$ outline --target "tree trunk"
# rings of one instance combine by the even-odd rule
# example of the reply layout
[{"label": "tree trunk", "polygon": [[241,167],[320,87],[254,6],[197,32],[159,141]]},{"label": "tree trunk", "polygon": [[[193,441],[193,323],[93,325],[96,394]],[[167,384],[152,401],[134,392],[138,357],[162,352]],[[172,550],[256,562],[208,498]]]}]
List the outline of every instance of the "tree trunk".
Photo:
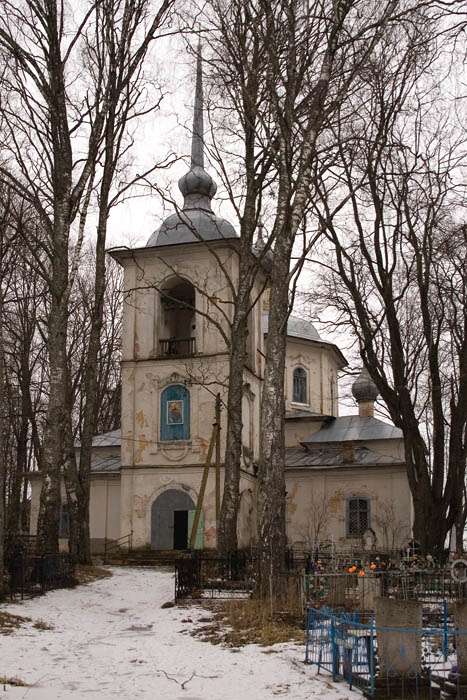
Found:
[{"label": "tree trunk", "polygon": [[258,592],[261,597],[280,598],[284,592],[285,580],[284,576],[286,541],[286,519],[285,507],[286,499],[285,476],[285,443],[284,434],[285,412],[284,382],[287,320],[289,312],[289,285],[288,272],[289,256],[285,255],[279,263],[283,241],[277,240],[275,252],[275,261],[272,275],[268,332],[266,347],[265,373],[262,393],[260,435],[260,455],[258,475],[258,500],[259,572]]},{"label": "tree trunk", "polygon": [[4,505],[5,483],[5,448],[6,404],[4,355],[3,334],[3,300],[0,296],[0,599],[2,598],[5,589],[4,580],[5,575],[4,564],[4,539],[5,535],[4,526],[5,518]]},{"label": "tree trunk", "polygon": [[218,549],[225,553],[235,551],[238,545],[237,538],[237,527],[240,493],[240,469],[242,453],[242,411],[243,389],[243,374],[246,357],[246,345],[248,317],[243,308],[237,303],[235,311],[235,317],[232,326],[229,366],[229,388],[227,406],[227,421],[226,444],[224,472],[224,486],[218,536]]},{"label": "tree trunk", "polygon": [[[109,214],[109,200],[115,166],[115,101],[110,110],[105,131],[105,157],[104,170],[99,195],[99,214],[97,230],[94,289],[94,300],[92,311],[91,327],[86,359],[84,395],[85,400],[83,425],[81,433],[79,472],[79,485],[74,532],[76,537],[76,549],[78,560],[84,564],[91,563],[91,542],[89,521],[90,485],[92,446],[92,440],[96,430],[98,409],[99,410],[97,381],[98,371],[97,367],[103,322],[106,281],[105,247]],[[115,75],[112,80],[114,99],[116,99],[114,82]]]},{"label": "tree trunk", "polygon": [[[50,379],[49,380],[49,398],[46,415],[42,459],[42,484],[38,528],[38,551],[55,553],[59,551],[59,524],[61,500],[61,488],[62,470],[65,460],[65,446],[70,439],[67,435],[70,429],[70,422],[67,416],[69,410],[68,393],[68,366],[67,349],[68,301],[67,288],[68,266],[68,255],[62,257],[58,251],[54,263],[54,274],[56,281],[53,291],[48,321],[48,350]],[[58,292],[57,288],[59,280],[61,284]]]},{"label": "tree trunk", "polygon": [[21,515],[21,502],[22,484],[27,463],[27,434],[28,426],[27,419],[23,414],[20,418],[20,423],[18,433],[16,437],[16,459],[10,465],[10,471],[9,480],[10,484],[6,520],[6,529],[8,542],[14,540],[18,534],[20,529]]},{"label": "tree trunk", "polygon": [[91,542],[89,524],[90,483],[92,448],[92,440],[96,430],[98,405],[97,376],[97,366],[103,320],[104,298],[106,279],[105,254],[105,246],[108,214],[106,210],[100,214],[96,247],[95,280],[94,285],[94,302],[92,316],[92,322],[86,360],[85,381],[84,393],[85,397],[85,402],[83,426],[81,434],[79,472],[79,486],[76,513],[76,524],[74,532],[76,537],[76,551],[78,560],[84,564],[91,563]]}]

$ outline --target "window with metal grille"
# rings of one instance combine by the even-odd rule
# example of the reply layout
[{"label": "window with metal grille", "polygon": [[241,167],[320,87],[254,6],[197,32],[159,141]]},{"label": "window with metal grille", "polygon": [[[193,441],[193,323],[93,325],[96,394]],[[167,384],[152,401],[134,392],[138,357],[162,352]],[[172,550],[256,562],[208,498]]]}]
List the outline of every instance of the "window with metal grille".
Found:
[{"label": "window with metal grille", "polygon": [[307,404],[307,375],[306,370],[301,367],[297,367],[293,373],[293,402]]},{"label": "window with metal grille", "polygon": [[352,537],[360,537],[370,526],[370,500],[366,498],[352,498],[347,501],[347,536]]}]

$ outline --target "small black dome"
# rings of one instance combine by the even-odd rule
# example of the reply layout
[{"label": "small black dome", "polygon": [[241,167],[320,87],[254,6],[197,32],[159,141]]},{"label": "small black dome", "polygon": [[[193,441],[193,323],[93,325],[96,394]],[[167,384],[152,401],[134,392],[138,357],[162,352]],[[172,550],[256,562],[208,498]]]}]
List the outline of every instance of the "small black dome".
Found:
[{"label": "small black dome", "polygon": [[363,402],[375,402],[379,394],[378,389],[368,373],[365,367],[363,367],[360,374],[352,385],[352,393],[358,403]]}]

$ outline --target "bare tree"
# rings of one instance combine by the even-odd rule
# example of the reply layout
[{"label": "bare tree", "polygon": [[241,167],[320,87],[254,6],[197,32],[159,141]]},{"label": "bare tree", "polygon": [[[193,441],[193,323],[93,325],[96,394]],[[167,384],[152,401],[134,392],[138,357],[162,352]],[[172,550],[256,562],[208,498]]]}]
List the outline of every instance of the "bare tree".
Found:
[{"label": "bare tree", "polygon": [[336,122],[337,153],[334,157],[334,173],[319,178],[316,211],[334,249],[322,282],[321,303],[335,312],[335,323],[351,330],[357,340],[362,360],[377,386],[393,422],[403,431],[408,478],[414,503],[414,535],[425,551],[442,550],[448,530],[459,521],[466,463],[467,387],[467,351],[465,290],[467,267],[466,227],[455,220],[457,207],[465,207],[465,188],[460,168],[465,156],[465,139],[438,88],[437,69],[443,60],[433,39],[439,29],[424,12],[424,23],[393,32],[373,55],[364,75],[360,93],[355,95],[354,108],[362,110],[349,127],[340,115]]},{"label": "bare tree", "polygon": [[[48,261],[39,261],[50,295],[47,326],[50,387],[42,455],[43,481],[39,530],[41,548],[56,551],[58,547],[58,516],[60,504],[60,481],[63,466],[73,524],[72,548],[81,559],[89,560],[89,535],[86,523],[89,497],[89,443],[96,414],[92,390],[95,384],[94,368],[101,326],[103,291],[105,287],[104,261],[105,231],[110,209],[130,183],[111,191],[115,175],[128,148],[126,125],[135,114],[141,94],[142,66],[150,44],[166,19],[174,0],[164,0],[153,15],[149,1],[104,0],[90,4],[76,21],[68,7],[51,1],[1,0],[0,51],[4,62],[0,85],[3,95],[0,111],[3,151],[9,155],[9,167],[0,166],[0,178],[36,210],[40,225],[37,237],[28,239],[30,252],[45,251]],[[69,301],[94,186],[99,187],[99,210],[96,290],[86,376],[87,392],[86,427],[80,476],[75,463],[72,433],[70,385],[67,358]],[[78,221],[74,260],[70,261],[69,250],[72,226]]]},{"label": "bare tree", "polygon": [[[107,85],[107,110],[102,143],[102,170],[98,190],[98,218],[95,260],[94,302],[92,306],[90,336],[86,355],[84,416],[81,434],[79,477],[75,482],[76,494],[76,547],[80,561],[90,561],[89,510],[91,447],[98,417],[98,357],[104,318],[104,300],[106,284],[106,271],[105,252],[108,222],[111,211],[134,183],[147,177],[156,167],[151,167],[148,172],[135,177],[132,182],[115,183],[116,174],[121,177],[122,166],[132,142],[129,131],[129,124],[149,108],[144,99],[145,74],[144,65],[149,47],[165,25],[175,0],[162,0],[156,12],[152,12],[150,0],[106,0],[97,10],[98,31],[86,45],[88,59],[94,70],[97,91],[99,82],[105,74]],[[106,69],[102,70],[103,57]],[[143,33],[140,28],[147,23]]]},{"label": "bare tree", "polygon": [[304,515],[304,523],[299,532],[300,535],[306,543],[311,552],[317,551],[324,540],[328,539],[328,530],[332,516],[331,507],[331,500],[329,496],[312,492],[306,504]]},{"label": "bare tree", "polygon": [[394,500],[384,499],[378,499],[378,506],[377,511],[374,516],[374,520],[381,532],[384,545],[388,550],[395,550],[410,539],[410,530],[406,520],[399,517]]},{"label": "bare tree", "polygon": [[12,226],[12,194],[9,188],[1,188],[0,205],[0,597],[4,591],[4,557],[5,535],[5,498],[7,475],[7,463],[10,450],[8,440],[10,422],[11,418],[7,398],[7,381],[5,347],[5,303],[11,278],[14,272],[16,254],[14,250],[15,232]]},{"label": "bare tree", "polygon": [[[248,326],[252,308],[258,301],[252,291],[259,275],[267,273],[267,260],[271,245],[271,240],[255,247],[257,233],[260,227],[263,196],[275,175],[273,168],[274,137],[270,130],[268,106],[266,98],[267,82],[264,44],[265,28],[265,14],[260,3],[241,0],[227,3],[216,0],[209,5],[206,21],[208,32],[205,40],[209,46],[209,76],[214,88],[210,104],[210,112],[220,137],[214,141],[212,155],[217,164],[239,224],[239,245],[234,248],[238,261],[238,279],[229,281],[232,292],[232,311],[229,327],[229,380],[227,404],[227,425],[224,470],[224,484],[218,542],[220,549],[231,552],[237,548],[237,524],[239,505],[239,490],[242,449],[242,406],[244,378],[244,368],[247,364]],[[227,153],[242,172],[241,183],[225,163]],[[230,107],[231,115],[226,119],[225,104]],[[242,156],[231,155],[240,152]]]}]

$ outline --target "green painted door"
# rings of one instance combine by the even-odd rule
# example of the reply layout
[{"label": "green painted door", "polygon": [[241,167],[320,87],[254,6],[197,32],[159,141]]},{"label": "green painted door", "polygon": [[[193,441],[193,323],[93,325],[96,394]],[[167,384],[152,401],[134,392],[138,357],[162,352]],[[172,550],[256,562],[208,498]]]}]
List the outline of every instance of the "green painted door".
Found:
[{"label": "green painted door", "polygon": [[[198,527],[195,543],[195,549],[204,549],[204,513],[201,511]],[[191,509],[188,513],[188,544],[190,544],[192,529],[196,511]]]}]

